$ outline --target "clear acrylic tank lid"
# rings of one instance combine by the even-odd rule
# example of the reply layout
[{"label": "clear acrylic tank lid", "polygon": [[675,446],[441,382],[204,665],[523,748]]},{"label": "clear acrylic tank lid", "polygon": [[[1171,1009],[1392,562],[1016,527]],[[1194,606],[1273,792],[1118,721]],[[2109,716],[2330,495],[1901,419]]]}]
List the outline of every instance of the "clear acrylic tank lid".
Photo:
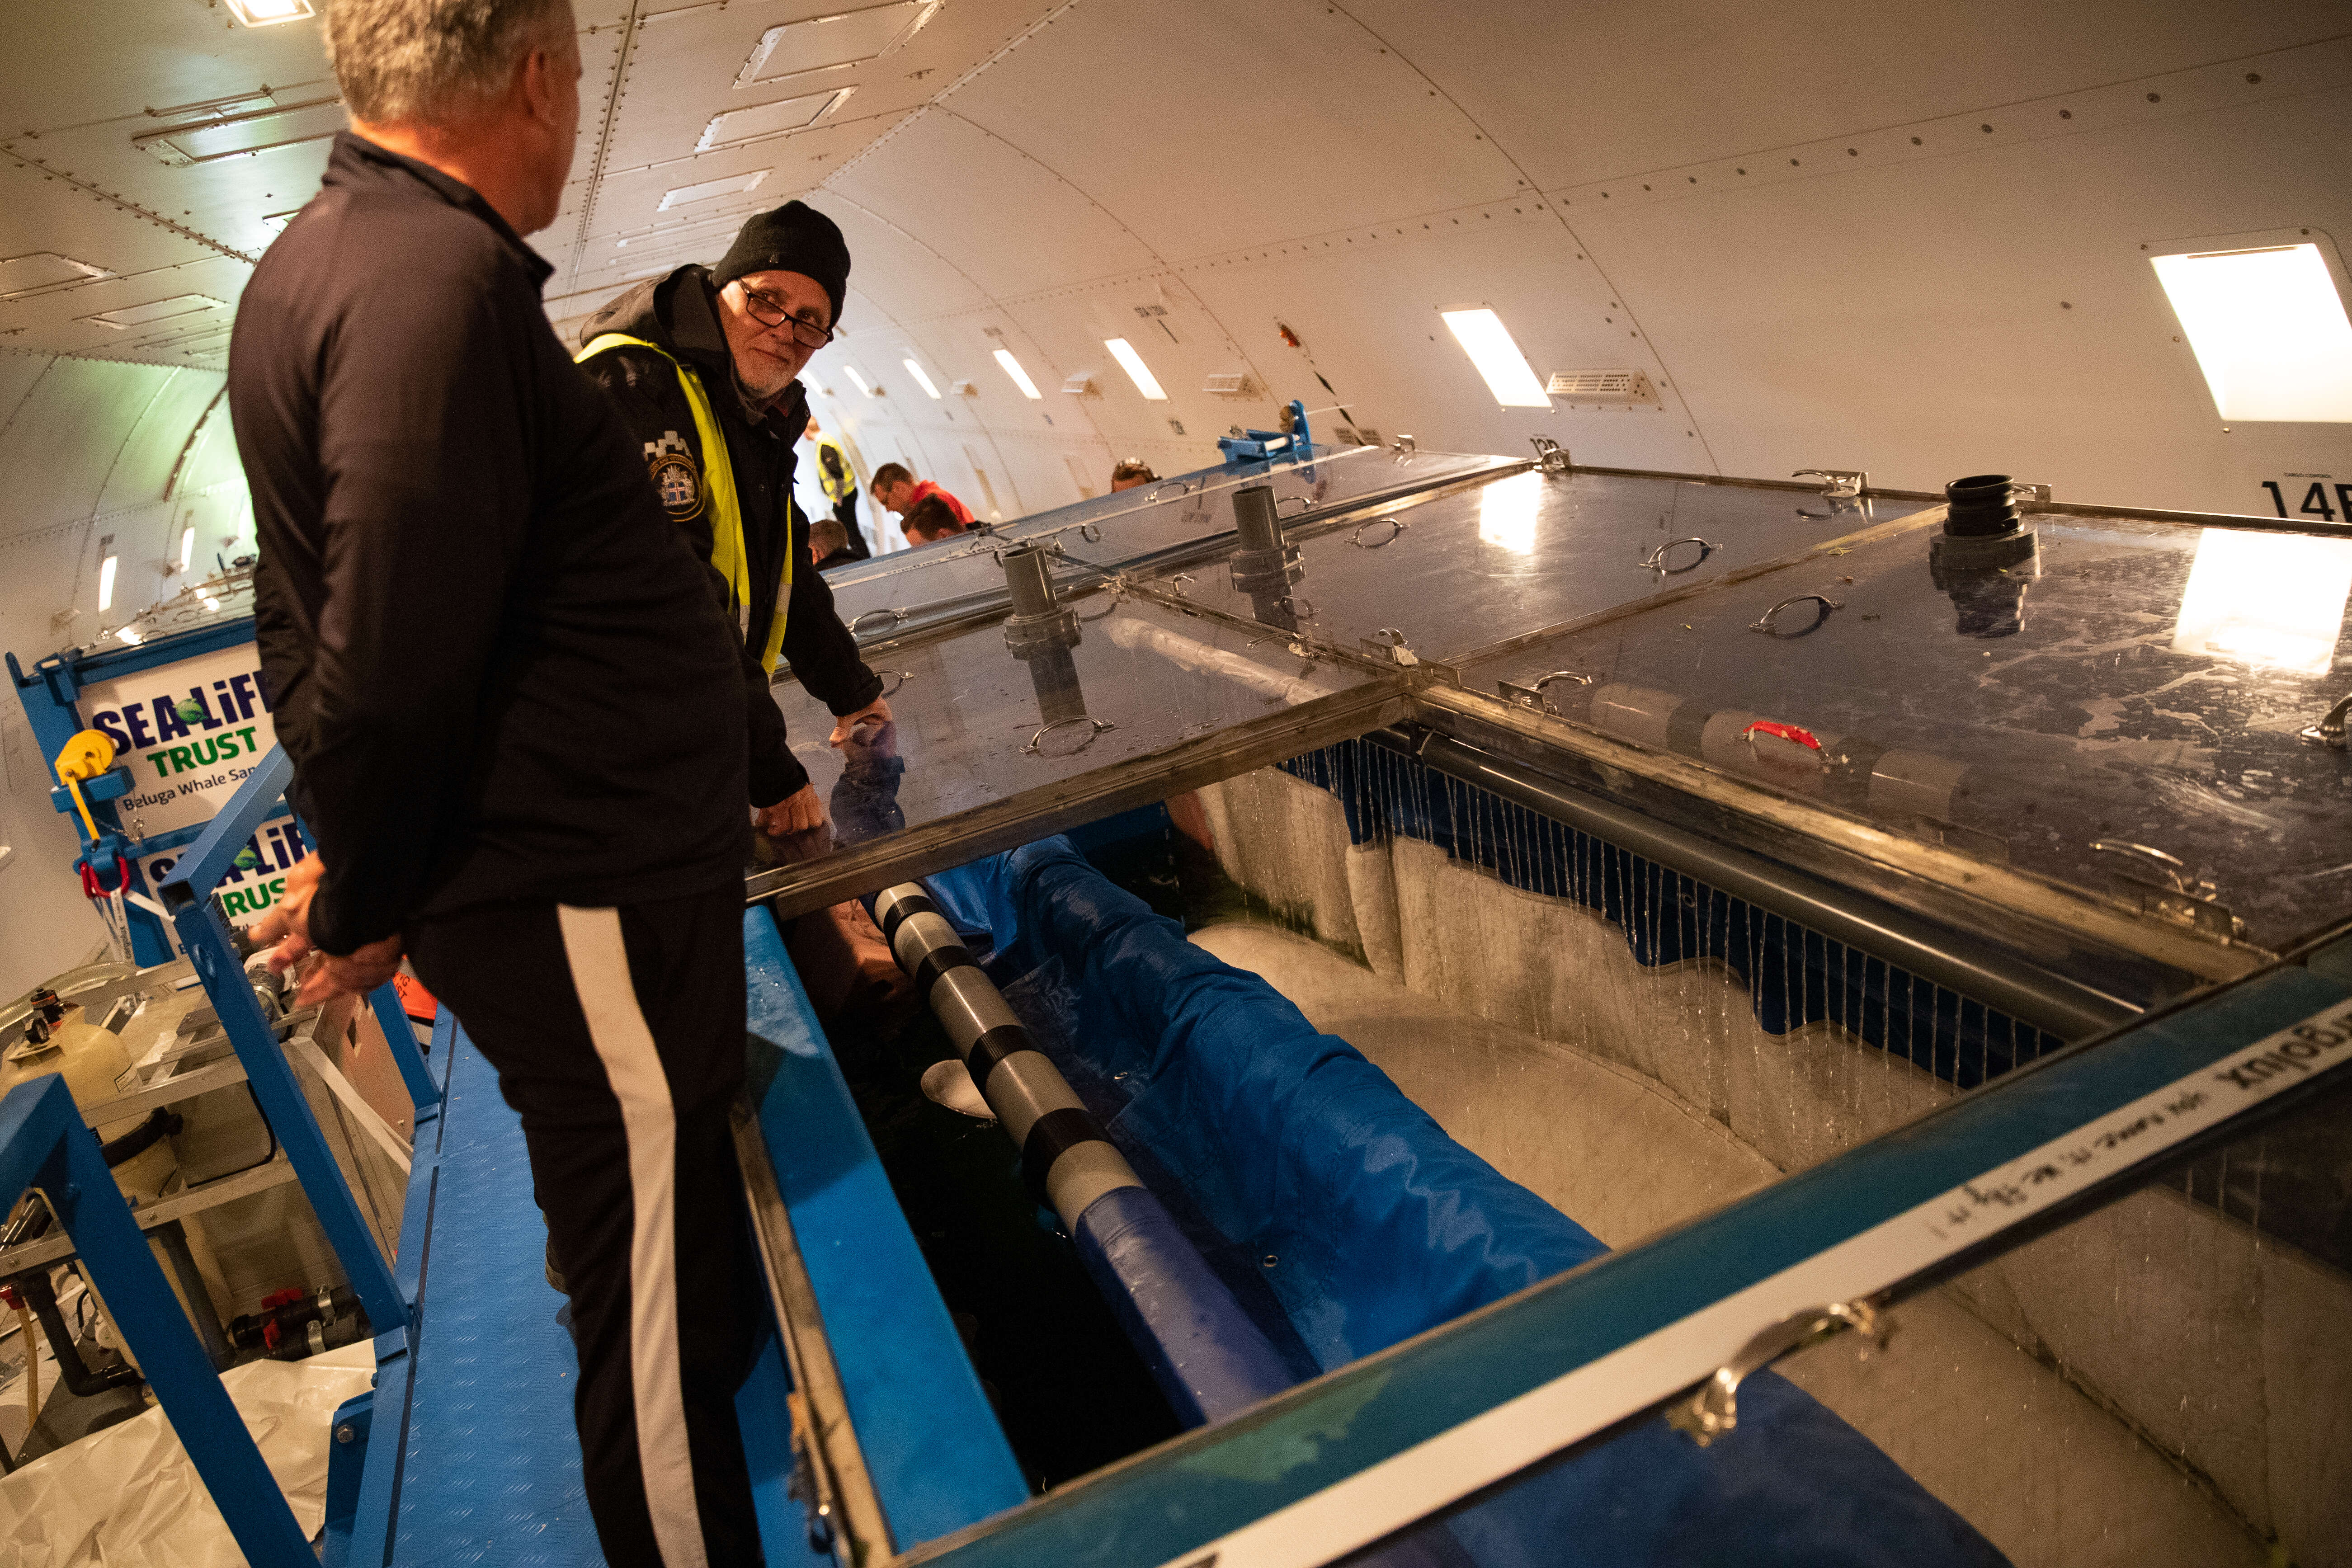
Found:
[{"label": "clear acrylic tank lid", "polygon": [[1295,516],[1483,472],[1519,467],[1516,460],[1486,456],[1431,451],[1398,453],[1377,447],[1313,447],[1310,460],[1227,464],[995,525],[987,533],[946,540],[827,572],[838,615],[865,641],[896,637],[1002,602],[1004,580],[996,556],[1009,543],[1031,540],[1052,542],[1064,552],[1056,574],[1065,584],[1087,582],[1233,530],[1232,492],[1257,483],[1274,488],[1286,515]]},{"label": "clear acrylic tank lid", "polygon": [[1867,819],[1875,825],[2082,888],[2205,932],[2276,948],[2352,909],[2352,753],[2304,739],[2352,684],[2347,597],[2352,595],[2352,538],[2097,515],[2027,516],[2033,547],[2004,564],[1965,558],[1933,522],[1887,527],[1876,537],[1747,578],[1613,614],[1465,665],[1462,683]]},{"label": "clear acrylic tank lid", "polygon": [[1831,500],[1813,491],[1658,478],[1531,470],[1509,474],[1319,529],[1285,524],[1285,542],[1297,552],[1286,570],[1235,553],[1224,561],[1186,565],[1181,585],[1171,570],[1155,579],[1196,603],[1355,651],[1367,640],[1402,641],[1420,659],[1450,662],[1482,647],[1608,607],[1653,598],[1922,508],[1922,501],[1868,498]]},{"label": "clear acrylic tank lid", "polygon": [[1377,673],[1299,658],[1276,642],[1145,603],[1097,593],[1066,600],[1073,642],[1039,638],[1016,657],[1002,623],[890,651],[877,661],[894,714],[887,725],[861,727],[842,748],[827,744],[834,718],[796,683],[774,688],[794,751],[830,807],[834,836],[845,846],[864,844],[983,805],[1065,785],[1079,777],[1166,755],[1185,743],[1285,716],[1320,700],[1386,685]]}]

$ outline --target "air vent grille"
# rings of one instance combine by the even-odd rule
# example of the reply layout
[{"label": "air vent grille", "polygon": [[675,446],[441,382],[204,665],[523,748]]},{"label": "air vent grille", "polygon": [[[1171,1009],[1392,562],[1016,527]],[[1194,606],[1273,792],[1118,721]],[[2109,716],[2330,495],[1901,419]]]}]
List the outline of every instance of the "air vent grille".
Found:
[{"label": "air vent grille", "polygon": [[1209,394],[1230,396],[1246,396],[1252,390],[1249,378],[1244,372],[1212,374],[1204,381],[1202,390]]},{"label": "air vent grille", "polygon": [[1636,370],[1591,370],[1588,371],[1555,371],[1549,377],[1546,386],[1548,395],[1576,401],[1619,403],[1654,403],[1659,400],[1645,373]]}]

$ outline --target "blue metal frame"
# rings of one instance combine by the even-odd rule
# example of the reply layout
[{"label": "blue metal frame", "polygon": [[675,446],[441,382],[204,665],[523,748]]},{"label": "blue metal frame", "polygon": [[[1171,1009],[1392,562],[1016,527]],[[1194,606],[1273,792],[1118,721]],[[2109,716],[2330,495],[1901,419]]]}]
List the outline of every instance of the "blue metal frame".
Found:
[{"label": "blue metal frame", "polygon": [[1311,442],[1304,402],[1294,399],[1287,405],[1293,420],[1290,431],[1244,430],[1241,435],[1219,437],[1216,443],[1227,464],[1311,456]]},{"label": "blue metal frame", "polygon": [[[78,701],[83,687],[96,681],[115,679],[255,640],[255,620],[248,614],[132,646],[100,650],[71,649],[38,659],[28,674],[12,651],[5,655],[7,669],[44,759],[45,773],[73,736],[85,728]],[[92,841],[67,789],[51,789],[52,806],[69,816],[84,847],[73,868],[90,866],[110,884],[119,858],[127,869],[127,891],[150,892],[137,864],[142,858],[192,841],[202,827],[181,828],[135,841],[126,834],[111,802],[129,792],[133,782],[127,766],[120,763],[107,774],[84,784],[83,792],[100,832]],[[170,934],[162,920],[134,904],[127,909],[134,961],[142,967],[167,962],[172,957]]]},{"label": "blue metal frame", "polygon": [[[245,1068],[252,1092],[290,1163],[346,1275],[378,1332],[407,1330],[410,1298],[402,1292],[360,1209],[246,976],[230,926],[210,896],[245,841],[278,800],[293,773],[282,747],[273,747],[164,879],[160,892],[205,990]],[[418,1114],[415,1125],[420,1131],[440,1100],[390,984],[377,991],[373,1001]]]},{"label": "blue metal frame", "polygon": [[893,1539],[901,1546],[943,1535],[1028,1500],[1028,1488],[906,1219],[772,916],[757,907],[746,910],[744,928],[750,1030],[756,1039],[748,1089],[835,1362],[862,1457]]},{"label": "blue metal frame", "polygon": [[259,1568],[315,1568],[316,1558],[153,1257],[61,1077],[52,1074],[18,1085],[0,1103],[0,1194],[10,1207],[27,1188],[38,1189],[72,1242],[124,1338],[136,1351],[141,1367],[247,1560]]}]

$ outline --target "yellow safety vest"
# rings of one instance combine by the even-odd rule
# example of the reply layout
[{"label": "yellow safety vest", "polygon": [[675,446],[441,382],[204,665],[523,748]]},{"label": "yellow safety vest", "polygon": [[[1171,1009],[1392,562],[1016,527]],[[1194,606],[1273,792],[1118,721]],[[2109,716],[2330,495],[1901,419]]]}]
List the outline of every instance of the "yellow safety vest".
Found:
[{"label": "yellow safety vest", "polygon": [[[814,458],[821,489],[826,498],[837,505],[857,488],[857,481],[845,452],[838,441],[829,435],[820,435],[815,444]],[[835,458],[838,471],[838,479],[833,467],[827,464],[825,458],[829,451]]]},{"label": "yellow safety vest", "polygon": [[[649,350],[673,364],[691,410],[703,451],[704,471],[712,511],[713,566],[727,579],[739,628],[748,640],[751,588],[743,519],[726,440],[698,376],[691,368],[652,342],[619,333],[605,333],[593,340],[575,355],[576,363],[615,347],[631,346]],[[791,541],[792,502],[787,495],[784,560],[778,596],[760,660],[763,668],[772,675],[780,660],[786,629],[796,554]]]}]

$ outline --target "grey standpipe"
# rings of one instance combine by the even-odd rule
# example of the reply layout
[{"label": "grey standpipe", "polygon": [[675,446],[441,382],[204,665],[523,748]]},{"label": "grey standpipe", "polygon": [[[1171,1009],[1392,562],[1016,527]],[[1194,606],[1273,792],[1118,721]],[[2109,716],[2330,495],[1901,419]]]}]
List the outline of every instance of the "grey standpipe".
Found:
[{"label": "grey standpipe", "polygon": [[1043,722],[1048,728],[1085,719],[1087,711],[1071,652],[1082,639],[1076,613],[1059,603],[1051,576],[1049,553],[1033,542],[1008,549],[1000,556],[1006,576],[1014,613],[1003,624],[1004,639],[1012,655],[1028,665]]},{"label": "grey standpipe", "polygon": [[1295,1382],[1284,1361],[1126,1161],[973,959],[920,884],[909,882],[878,894],[873,911],[899,964],[912,976],[994,1116],[1019,1151],[1023,1173],[1031,1194],[1055,1213],[1087,1269],[1184,1426],[1195,1426],[1234,1414]]},{"label": "grey standpipe", "polygon": [[1234,494],[1238,544],[1229,560],[1234,586],[1251,598],[1255,620],[1293,633],[1298,629],[1298,617],[1291,590],[1305,574],[1298,547],[1284,543],[1273,489],[1263,485],[1242,488]]}]

